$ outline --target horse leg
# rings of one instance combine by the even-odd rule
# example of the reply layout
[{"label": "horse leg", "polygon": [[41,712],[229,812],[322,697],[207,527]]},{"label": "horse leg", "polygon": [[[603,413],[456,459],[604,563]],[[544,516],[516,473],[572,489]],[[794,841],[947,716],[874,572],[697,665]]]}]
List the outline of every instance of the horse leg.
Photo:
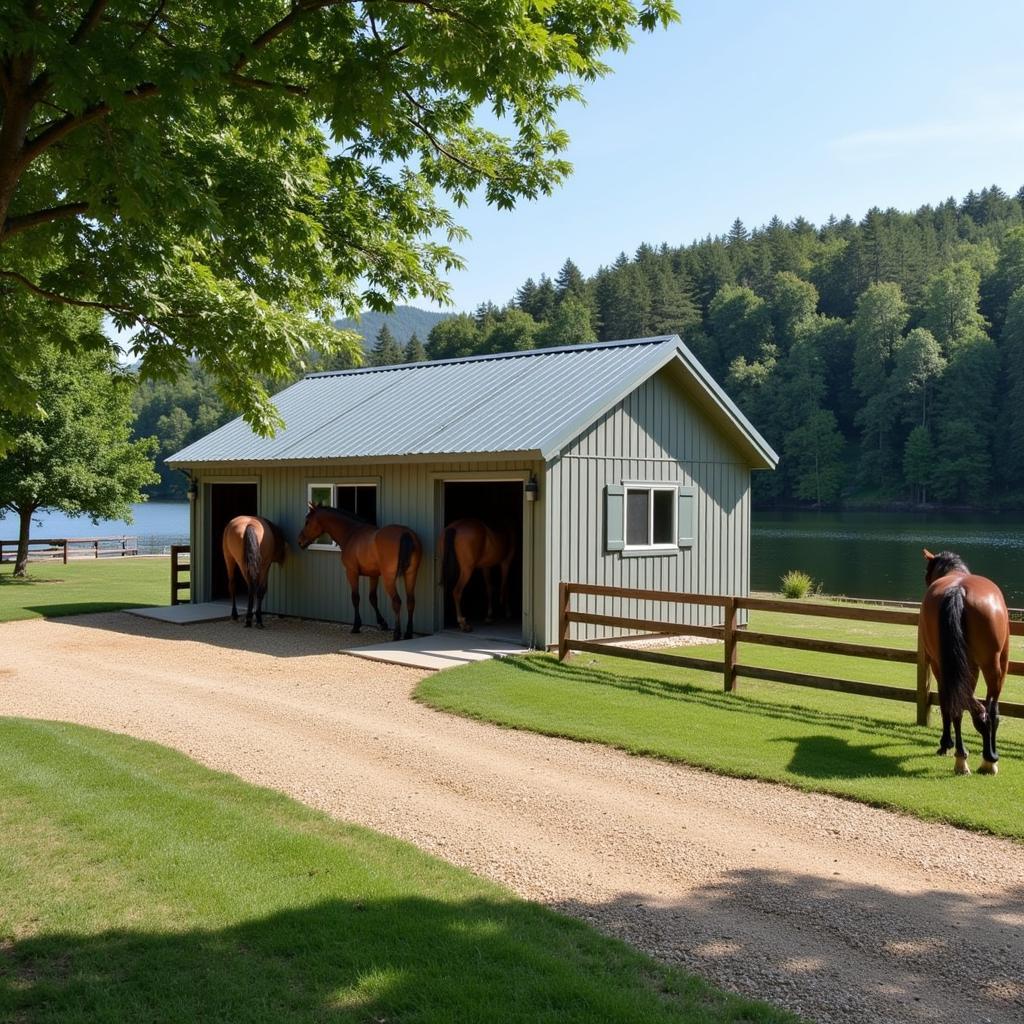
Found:
[{"label": "horse leg", "polygon": [[967,759],[968,753],[962,742],[961,730],[962,726],[962,714],[958,714],[953,718],[953,723],[955,735],[955,750],[954,773],[960,775],[967,775],[971,774]]},{"label": "horse leg", "polygon": [[485,587],[487,602],[487,610],[485,618],[485,624],[491,624],[494,618],[493,583],[493,568],[485,568],[481,570]]},{"label": "horse leg", "polygon": [[393,612],[395,616],[395,626],[393,634],[393,638],[396,642],[402,638],[401,631],[401,599],[398,592],[396,575],[389,573],[384,573],[384,586],[385,592],[390,599]]},{"label": "horse leg", "polygon": [[999,720],[998,701],[1008,665],[1008,649],[997,655],[991,662],[981,666],[986,682],[987,691],[985,705],[985,716],[983,738],[983,758],[978,770],[980,774],[996,774],[998,770],[998,754],[996,744],[996,736]]},{"label": "horse leg", "polygon": [[349,584],[353,609],[353,623],[352,634],[358,634],[361,629],[361,619],[359,611],[360,598],[358,585],[359,581],[359,574],[357,568],[346,568],[347,579]]},{"label": "horse leg", "polygon": [[252,625],[254,607],[254,603],[258,582],[246,578],[247,586],[247,609],[245,621],[245,627],[249,629]]},{"label": "horse leg", "polygon": [[474,570],[472,566],[465,566],[459,565],[460,570],[458,579],[452,591],[453,600],[455,607],[457,621],[459,629],[464,632],[472,631],[472,627],[468,623],[463,614],[461,606],[461,600],[463,593],[471,578]]},{"label": "horse leg", "polygon": [[388,625],[379,608],[378,601],[378,587],[379,575],[371,575],[369,578],[369,600],[376,617],[378,627],[382,630],[388,630]]},{"label": "horse leg", "polygon": [[509,577],[511,568],[515,553],[513,548],[506,558],[501,562],[500,569],[501,574],[500,597],[503,610],[506,618],[511,620],[512,616],[509,592]]},{"label": "horse leg", "polygon": [[235,567],[232,561],[227,561],[228,589],[229,595],[231,599],[231,619],[237,623],[239,617],[236,602],[236,586]]},{"label": "horse leg", "polygon": [[940,671],[938,663],[929,658],[930,668],[935,679],[939,697],[939,701],[942,720],[942,732],[937,752],[938,756],[945,756],[953,749],[952,726],[951,719],[944,693]]},{"label": "horse leg", "polygon": [[263,600],[267,591],[267,575],[269,571],[269,561],[266,570],[261,573],[257,586],[256,599],[256,610],[255,615],[257,628],[264,629],[262,613],[262,606]]},{"label": "horse leg", "polygon": [[413,617],[416,604],[415,593],[415,586],[417,575],[417,569],[407,569],[403,575],[405,587],[407,614],[407,627],[403,638],[410,639],[413,637]]}]

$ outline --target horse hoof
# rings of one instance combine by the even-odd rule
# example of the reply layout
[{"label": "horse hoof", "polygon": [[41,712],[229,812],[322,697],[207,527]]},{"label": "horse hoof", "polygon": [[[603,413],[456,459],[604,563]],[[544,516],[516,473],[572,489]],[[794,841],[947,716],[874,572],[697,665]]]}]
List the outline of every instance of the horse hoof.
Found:
[{"label": "horse hoof", "polygon": [[460,623],[459,628],[462,632],[468,633],[473,631],[471,626],[467,623]]},{"label": "horse hoof", "polygon": [[958,755],[955,758],[954,772],[958,775],[970,775],[971,773],[966,757],[962,757]]},{"label": "horse hoof", "polygon": [[358,627],[353,627],[352,631],[351,629],[352,634],[359,634],[361,631],[361,627],[356,626]]},{"label": "horse hoof", "polygon": [[244,624],[245,628],[251,628],[252,624],[251,622],[247,621]]},{"label": "horse hoof", "polygon": [[998,773],[998,763],[985,760],[982,761],[977,770],[979,774],[994,775]]},{"label": "horse hoof", "polygon": [[261,622],[256,622],[256,627],[261,630],[265,628],[264,624]]},{"label": "horse hoof", "polygon": [[408,640],[413,639],[414,635],[412,631],[407,631],[404,635],[404,639]]}]

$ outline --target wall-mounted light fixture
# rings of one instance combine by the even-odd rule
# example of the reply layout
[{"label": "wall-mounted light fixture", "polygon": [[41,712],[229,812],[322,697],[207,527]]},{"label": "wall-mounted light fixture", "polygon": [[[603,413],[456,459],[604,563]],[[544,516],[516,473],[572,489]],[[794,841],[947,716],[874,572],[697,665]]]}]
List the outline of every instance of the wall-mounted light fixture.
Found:
[{"label": "wall-mounted light fixture", "polygon": [[194,477],[189,476],[189,485],[186,493],[190,503],[194,503],[199,494],[199,490],[198,483]]},{"label": "wall-mounted light fixture", "polygon": [[539,491],[539,485],[535,476],[531,474],[531,476],[525,484],[524,489],[525,497],[528,502],[537,502]]}]

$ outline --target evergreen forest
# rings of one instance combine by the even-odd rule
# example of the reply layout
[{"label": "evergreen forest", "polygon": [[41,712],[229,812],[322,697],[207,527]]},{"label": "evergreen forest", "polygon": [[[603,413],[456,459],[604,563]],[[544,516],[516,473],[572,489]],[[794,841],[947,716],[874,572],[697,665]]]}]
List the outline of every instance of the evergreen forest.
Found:
[{"label": "evergreen forest", "polygon": [[[403,346],[384,321],[367,360],[376,365],[678,333],[782,457],[777,472],[755,474],[755,499],[761,504],[809,505],[1023,507],[1024,492],[1024,188],[1012,197],[994,186],[912,212],[873,208],[858,222],[848,216],[817,226],[802,218],[748,229],[738,218],[725,233],[680,246],[645,244],[586,277],[570,259],[553,275],[527,279],[505,305],[492,304],[435,322],[423,344],[414,336]],[[139,436],[156,433],[165,455],[212,428],[225,416],[200,370],[176,385],[143,383],[136,399]],[[165,478],[160,493],[172,493],[174,482]]]}]

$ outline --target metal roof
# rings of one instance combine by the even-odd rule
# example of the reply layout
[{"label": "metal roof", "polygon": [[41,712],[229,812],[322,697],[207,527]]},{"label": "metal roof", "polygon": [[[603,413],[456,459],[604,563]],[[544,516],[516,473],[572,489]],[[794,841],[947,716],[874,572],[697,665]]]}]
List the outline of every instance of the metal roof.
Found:
[{"label": "metal roof", "polygon": [[653,373],[674,361],[682,367],[696,397],[718,417],[751,456],[751,465],[773,468],[778,457],[675,335],[307,375],[273,399],[285,424],[272,439],[260,437],[239,417],[166,459],[169,464],[183,466],[202,464],[469,454],[534,453],[548,459]]}]

